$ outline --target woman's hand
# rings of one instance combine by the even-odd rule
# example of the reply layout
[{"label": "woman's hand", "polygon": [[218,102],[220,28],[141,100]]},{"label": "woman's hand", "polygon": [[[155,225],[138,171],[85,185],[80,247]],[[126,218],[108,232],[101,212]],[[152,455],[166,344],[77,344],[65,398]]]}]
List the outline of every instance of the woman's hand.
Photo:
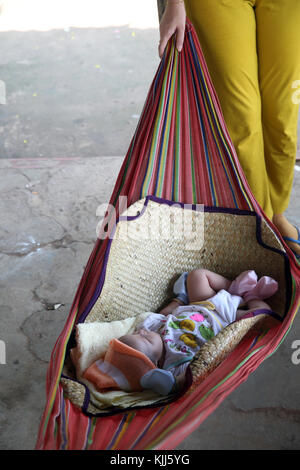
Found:
[{"label": "woman's hand", "polygon": [[184,3],[176,3],[169,0],[161,20],[159,28],[160,32],[160,40],[158,48],[159,57],[162,58],[164,51],[168,41],[173,34],[177,31],[176,42],[176,49],[180,52],[183,46],[186,19],[186,15]]}]

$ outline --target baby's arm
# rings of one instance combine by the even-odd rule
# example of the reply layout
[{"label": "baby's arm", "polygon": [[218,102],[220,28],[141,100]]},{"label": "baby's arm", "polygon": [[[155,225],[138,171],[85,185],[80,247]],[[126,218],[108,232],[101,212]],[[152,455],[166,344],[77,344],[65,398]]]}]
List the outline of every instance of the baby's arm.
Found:
[{"label": "baby's arm", "polygon": [[182,303],[179,299],[177,300],[173,300],[165,307],[160,311],[158,313],[162,314],[167,316],[168,315],[172,313],[179,305],[184,305],[183,302]]},{"label": "baby's arm", "polygon": [[205,269],[196,269],[188,273],[187,280],[187,290],[190,303],[191,302],[205,300],[215,295],[219,291],[223,289],[227,290],[232,282],[223,276],[216,273],[212,271]]}]

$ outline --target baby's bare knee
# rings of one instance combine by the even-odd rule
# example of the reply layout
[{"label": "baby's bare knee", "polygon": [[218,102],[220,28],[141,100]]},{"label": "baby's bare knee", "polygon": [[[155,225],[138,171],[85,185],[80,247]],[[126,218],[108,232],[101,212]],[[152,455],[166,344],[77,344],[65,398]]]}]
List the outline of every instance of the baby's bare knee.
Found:
[{"label": "baby's bare knee", "polygon": [[203,268],[198,268],[189,272],[187,277],[191,280],[195,279],[204,278],[202,277],[207,277],[207,272],[209,271]]},{"label": "baby's bare knee", "polygon": [[209,272],[207,269],[202,268],[198,268],[189,272],[187,278],[187,284],[191,286],[205,283],[205,284],[209,282],[208,276]]},{"label": "baby's bare knee", "polygon": [[210,297],[215,294],[214,290],[210,286],[208,275],[208,270],[200,268],[190,271],[187,277],[187,291],[190,302],[196,301],[200,301]]}]

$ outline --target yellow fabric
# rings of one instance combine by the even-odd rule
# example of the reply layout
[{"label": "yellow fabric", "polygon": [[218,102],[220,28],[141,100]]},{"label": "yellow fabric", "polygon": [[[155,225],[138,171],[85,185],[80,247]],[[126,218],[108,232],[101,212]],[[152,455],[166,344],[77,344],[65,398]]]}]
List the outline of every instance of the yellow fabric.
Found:
[{"label": "yellow fabric", "polygon": [[204,301],[200,301],[190,302],[190,304],[201,305],[202,305],[206,308],[210,310],[214,310],[216,309],[214,304],[212,302],[205,300]]},{"label": "yellow fabric", "polygon": [[299,48],[300,40],[300,0],[185,0],[186,14],[195,27],[222,110],[227,127],[252,192],[267,216],[271,219],[274,213],[282,213],[288,207],[293,181],[297,142],[297,126],[299,102],[300,58]]}]

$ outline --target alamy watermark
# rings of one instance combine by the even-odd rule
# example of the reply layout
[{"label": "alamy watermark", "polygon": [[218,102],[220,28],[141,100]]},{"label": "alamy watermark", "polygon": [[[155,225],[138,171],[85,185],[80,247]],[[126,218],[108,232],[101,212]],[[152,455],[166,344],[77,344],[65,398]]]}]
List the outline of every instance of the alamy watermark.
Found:
[{"label": "alamy watermark", "polygon": [[297,105],[300,104],[300,80],[296,80],[292,82],[292,86],[291,87],[296,90],[292,95],[292,102]]},{"label": "alamy watermark", "polygon": [[0,104],[5,105],[6,103],[6,86],[4,81],[2,80],[0,80]]},{"label": "alamy watermark", "polygon": [[300,340],[294,340],[291,346],[291,348],[295,350],[292,354],[291,359],[293,364],[295,365],[299,365],[300,363]]},{"label": "alamy watermark", "polygon": [[6,364],[6,345],[4,341],[0,340],[0,365]]},{"label": "alamy watermark", "polygon": [[204,205],[186,203],[182,204],[175,202],[159,205],[152,211],[148,212],[145,217],[143,213],[149,209],[144,206],[142,210],[130,215],[122,215],[127,208],[127,196],[120,196],[118,203],[118,212],[120,220],[129,221],[134,220],[136,222],[125,224],[118,233],[115,229],[118,216],[115,206],[110,204],[102,204],[97,207],[96,216],[101,218],[96,228],[96,232],[97,238],[102,239],[108,238],[112,239],[133,240],[137,240],[142,242],[146,240],[170,240],[174,241],[183,240],[185,249],[192,250],[198,250],[202,248],[204,243]]}]

